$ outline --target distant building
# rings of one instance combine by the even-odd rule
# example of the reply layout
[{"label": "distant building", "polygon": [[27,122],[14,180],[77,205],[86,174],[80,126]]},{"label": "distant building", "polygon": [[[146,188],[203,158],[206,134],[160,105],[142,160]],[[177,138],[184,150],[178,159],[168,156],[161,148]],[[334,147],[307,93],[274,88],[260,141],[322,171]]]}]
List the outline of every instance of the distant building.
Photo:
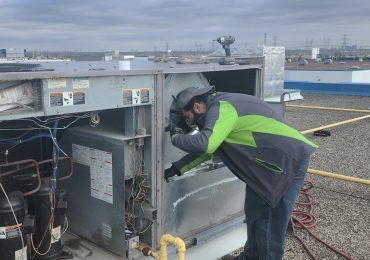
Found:
[{"label": "distant building", "polygon": [[8,60],[13,60],[24,59],[25,57],[26,50],[25,49],[21,50],[10,48],[8,49],[0,49],[0,58],[4,58]]},{"label": "distant building", "polygon": [[336,83],[359,83],[370,84],[370,64],[366,63],[352,62],[334,62],[328,58],[323,61],[325,62],[309,63],[304,66],[294,65],[290,64],[285,66],[285,72],[284,79],[287,81],[303,82],[307,82]]},{"label": "distant building", "polygon": [[311,60],[312,59],[318,59],[320,56],[320,48],[312,48]]}]

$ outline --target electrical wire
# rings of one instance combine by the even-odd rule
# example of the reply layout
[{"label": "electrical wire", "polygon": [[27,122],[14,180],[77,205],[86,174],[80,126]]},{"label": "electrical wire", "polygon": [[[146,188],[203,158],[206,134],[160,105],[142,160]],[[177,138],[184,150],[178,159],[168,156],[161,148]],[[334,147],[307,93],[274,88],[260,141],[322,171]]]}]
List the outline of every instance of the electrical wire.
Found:
[{"label": "electrical wire", "polygon": [[21,259],[23,259],[24,254],[24,250],[23,250],[25,246],[23,236],[22,231],[20,227],[20,225],[16,216],[14,210],[7,194],[1,182],[0,181],[0,185],[2,192],[3,192],[8,203],[12,212],[14,218],[17,225],[18,230],[20,234],[22,244],[22,248]]},{"label": "electrical wire", "polygon": [[48,129],[50,133],[51,134],[38,134],[30,137],[23,140],[19,139],[19,140],[6,143],[0,141],[0,144],[8,144],[15,143],[14,145],[0,152],[1,153],[7,153],[12,149],[19,145],[36,139],[41,138],[50,138],[58,149],[60,151],[66,156],[68,157],[68,156],[59,146],[55,139],[55,138],[52,137],[52,134],[51,129]]},{"label": "electrical wire", "polygon": [[140,207],[142,211],[144,211],[143,206],[146,200],[148,190],[150,187],[148,184],[148,174],[144,170],[143,149],[143,145],[139,143],[135,143],[133,140],[131,144],[132,148],[132,153],[131,151],[132,157],[131,164],[133,172],[132,182],[130,188],[130,193],[128,203],[129,204],[127,208],[126,213],[125,219],[130,231],[136,234],[141,234],[145,232],[149,229],[153,222],[148,223],[150,224],[142,230],[136,230],[135,226],[132,222],[134,219],[135,204],[140,202]]},{"label": "electrical wire", "polygon": [[[14,145],[4,151],[6,156],[6,158],[10,150],[21,144],[26,143],[39,138],[49,138],[52,140],[54,148],[56,152],[56,156],[59,157],[59,151],[68,157],[67,153],[62,150],[58,144],[56,138],[56,130],[63,130],[69,127],[81,119],[90,117],[90,125],[97,126],[100,122],[100,116],[97,114],[100,112],[95,112],[91,113],[87,113],[81,116],[72,115],[62,116],[51,118],[44,120],[38,118],[30,119],[19,119],[19,121],[24,121],[31,122],[39,127],[15,128],[0,128],[0,131],[28,131],[24,133],[17,137],[9,138],[0,138],[0,144],[7,145]],[[56,200],[54,191],[52,191],[51,202],[51,208],[49,221],[46,227],[43,236],[36,248],[35,247],[32,234],[30,234],[30,239],[33,250],[35,253],[32,258],[35,257],[36,254],[42,256],[47,255],[51,248],[53,238],[55,239],[52,233],[53,228],[54,224],[54,215]],[[11,204],[7,195],[1,183],[0,184],[2,189],[5,195],[13,213],[16,222],[21,236],[22,242],[22,259],[24,254],[23,250],[24,246],[23,236],[17,219]],[[43,242],[45,238],[49,230],[50,236],[50,240],[48,248],[45,252],[40,252],[39,249]],[[28,134],[30,130],[48,130],[50,134],[43,133],[34,135],[24,139],[20,139]],[[56,127],[59,120],[68,118],[75,117],[75,119],[66,125],[62,127]],[[68,220],[65,216],[65,224],[63,228],[62,235],[66,232],[68,228]],[[47,124],[50,123],[54,123],[53,131],[52,133],[52,128],[43,124]]]},{"label": "electrical wire", "polygon": [[89,123],[91,127],[97,127],[100,123],[100,117],[98,112],[92,112],[90,115],[90,119]]},{"label": "electrical wire", "polygon": [[69,225],[68,219],[66,214],[65,213],[65,218],[63,228],[63,230],[61,235],[63,235],[67,232]]},{"label": "electrical wire", "polygon": [[[51,204],[51,209],[49,221],[45,228],[44,234],[37,247],[34,246],[33,236],[31,233],[30,236],[31,244],[32,248],[35,253],[32,257],[33,258],[34,258],[36,254],[42,256],[48,254],[51,248],[52,242],[52,233],[54,222],[54,214],[56,203],[55,193],[53,191],[51,198],[52,199]],[[38,250],[42,244],[45,238],[49,230],[50,238],[50,240],[48,248],[45,253],[40,253]]]},{"label": "electrical wire", "polygon": [[300,242],[306,251],[312,259],[316,260],[318,259],[312,251],[308,247],[304,240],[298,236],[297,231],[299,229],[304,230],[309,233],[312,237],[336,254],[341,256],[348,260],[352,260],[353,258],[340,251],[318,237],[311,232],[311,229],[315,227],[317,223],[316,219],[313,213],[313,206],[315,202],[314,197],[309,194],[309,190],[313,188],[313,183],[309,181],[305,181],[303,185],[300,190],[299,195],[296,202],[296,208],[292,212],[291,222],[293,230],[294,237]]},{"label": "electrical wire", "polygon": [[[35,130],[41,130],[50,129],[50,127],[45,125],[43,125],[33,119],[28,119],[24,118],[22,119],[18,119],[16,120],[31,122],[38,126],[38,127],[19,128],[0,128],[0,131],[16,131]],[[81,119],[88,118],[90,117],[91,113],[87,113],[81,116],[70,116],[72,117],[76,117],[76,119],[64,126],[56,128],[58,130],[64,130],[66,129]],[[52,121],[50,122],[46,122],[49,123],[54,122]],[[56,120],[58,119],[54,119],[54,121]]]}]

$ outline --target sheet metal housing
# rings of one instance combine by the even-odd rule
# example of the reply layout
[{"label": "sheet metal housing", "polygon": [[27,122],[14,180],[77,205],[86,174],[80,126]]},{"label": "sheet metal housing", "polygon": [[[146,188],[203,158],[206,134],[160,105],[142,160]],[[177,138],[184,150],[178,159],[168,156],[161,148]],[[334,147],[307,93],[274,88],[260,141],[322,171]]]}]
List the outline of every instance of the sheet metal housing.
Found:
[{"label": "sheet metal housing", "polygon": [[[122,147],[113,151],[113,159],[118,158],[123,161],[116,164],[113,179],[116,190],[124,186],[124,180],[130,178],[130,169],[126,167],[130,159],[124,143],[139,138],[136,129],[146,128],[144,153],[146,168],[149,172],[150,189],[147,198],[148,207],[152,209],[152,224],[148,231],[138,237],[152,248],[158,248],[161,235],[168,232],[187,241],[193,241],[212,229],[212,235],[224,223],[233,221],[243,215],[244,185],[224,167],[216,168],[211,166],[215,164],[211,161],[194,170],[186,176],[168,184],[163,181],[163,170],[185,153],[172,146],[165,128],[168,123],[169,107],[173,96],[185,88],[193,85],[202,86],[209,84],[215,85],[217,91],[224,91],[249,94],[263,98],[264,74],[264,59],[260,58],[261,63],[242,65],[221,66],[217,64],[204,64],[135,70],[77,71],[32,72],[22,73],[0,73],[0,84],[7,84],[12,81],[32,81],[39,90],[41,105],[33,108],[8,111],[0,113],[0,120],[9,120],[39,116],[45,116],[101,110],[107,118],[122,114],[119,120],[107,120],[107,124],[121,133]],[[87,212],[96,205],[103,205],[107,202],[97,200],[90,196],[90,183],[87,170],[76,164],[76,174],[83,174],[66,186],[75,191],[80,187],[85,187],[80,190],[90,207],[77,206],[71,208],[71,231],[93,241],[94,231],[101,215],[94,216],[94,224],[82,226],[89,231],[84,233],[79,226],[88,217]],[[85,103],[68,105],[52,106],[50,102],[50,95],[55,92],[84,92]],[[150,89],[147,102],[124,104],[124,90]],[[118,219],[113,221],[118,237],[112,245],[104,247],[118,254],[125,255],[123,248],[124,223],[118,223]],[[69,139],[68,143],[78,142],[96,148],[93,131],[85,131],[85,138]],[[65,79],[66,84],[58,87],[49,84],[50,79]],[[123,193],[115,213],[124,216]],[[78,89],[72,84],[75,79],[88,81],[88,88],[85,81]],[[140,115],[136,112],[143,107],[145,111]],[[144,121],[141,125],[132,120]],[[102,150],[110,148],[102,146]],[[102,135],[110,136],[108,132]],[[103,241],[102,246],[108,244]],[[122,244],[122,251],[118,246]],[[116,146],[121,146],[118,141]]]}]

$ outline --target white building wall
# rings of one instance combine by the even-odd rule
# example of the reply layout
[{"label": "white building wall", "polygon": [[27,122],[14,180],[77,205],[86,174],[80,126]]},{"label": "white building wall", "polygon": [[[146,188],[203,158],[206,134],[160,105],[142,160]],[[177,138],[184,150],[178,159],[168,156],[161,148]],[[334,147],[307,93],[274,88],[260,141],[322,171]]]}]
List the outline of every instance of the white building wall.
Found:
[{"label": "white building wall", "polygon": [[[352,75],[353,71],[313,71],[291,70],[285,70],[284,78],[285,80],[296,81],[318,82],[329,83],[348,83],[352,82]],[[358,78],[362,78],[362,76],[360,77]],[[369,81],[367,82],[370,82],[370,78]]]},{"label": "white building wall", "polygon": [[352,82],[355,83],[370,83],[370,70],[361,70],[359,71],[353,71],[352,78]]},{"label": "white building wall", "polygon": [[312,52],[311,57],[313,59],[317,59],[317,57],[320,52],[320,48],[312,48]]}]

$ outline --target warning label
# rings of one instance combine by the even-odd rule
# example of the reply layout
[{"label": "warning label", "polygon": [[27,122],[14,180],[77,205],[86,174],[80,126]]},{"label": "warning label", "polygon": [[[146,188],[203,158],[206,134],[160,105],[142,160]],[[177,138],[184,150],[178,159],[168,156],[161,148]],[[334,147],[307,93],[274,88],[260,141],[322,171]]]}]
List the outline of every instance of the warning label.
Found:
[{"label": "warning label", "polygon": [[140,89],[141,103],[149,103],[150,91],[150,89],[148,88],[142,88]]},{"label": "warning label", "polygon": [[132,92],[132,104],[141,104],[141,93],[140,89],[133,89]]},{"label": "warning label", "polygon": [[86,97],[84,92],[80,91],[75,91],[73,92],[50,92],[49,95],[50,107],[63,106],[69,106],[85,104],[86,102]]},{"label": "warning label", "polygon": [[112,163],[112,153],[100,150],[79,145],[75,144],[72,144],[72,152],[74,161],[81,164],[86,165],[90,167],[91,193],[92,197],[102,200],[111,204],[113,204],[113,196]]},{"label": "warning label", "polygon": [[55,243],[59,241],[61,238],[61,226],[59,226],[57,227],[52,229],[51,232],[51,243]]},{"label": "warning label", "polygon": [[62,78],[57,77],[53,78],[49,78],[47,82],[48,86],[48,88],[66,88],[67,86],[67,82],[66,78]]},{"label": "warning label", "polygon": [[123,89],[123,105],[131,105],[133,101],[132,89]]},{"label": "warning label", "polygon": [[86,78],[82,77],[84,78],[73,78],[72,83],[73,89],[84,89],[89,88],[89,79],[85,77]]},{"label": "warning label", "polygon": [[73,92],[63,92],[63,106],[72,106],[73,104]]},{"label": "warning label", "polygon": [[50,107],[63,106],[63,93],[61,92],[51,92],[50,94],[49,92]]},{"label": "warning label", "polygon": [[27,260],[27,246],[26,246],[22,249],[18,249],[20,250],[15,251],[15,260]]},{"label": "warning label", "polygon": [[73,105],[80,105],[85,104],[86,101],[85,94],[84,92],[79,92],[75,91],[77,92],[73,92]]},{"label": "warning label", "polygon": [[18,237],[20,236],[20,230],[22,230],[22,228],[17,228],[22,226],[22,224],[17,225],[3,227],[0,227],[0,239],[6,239]]}]

